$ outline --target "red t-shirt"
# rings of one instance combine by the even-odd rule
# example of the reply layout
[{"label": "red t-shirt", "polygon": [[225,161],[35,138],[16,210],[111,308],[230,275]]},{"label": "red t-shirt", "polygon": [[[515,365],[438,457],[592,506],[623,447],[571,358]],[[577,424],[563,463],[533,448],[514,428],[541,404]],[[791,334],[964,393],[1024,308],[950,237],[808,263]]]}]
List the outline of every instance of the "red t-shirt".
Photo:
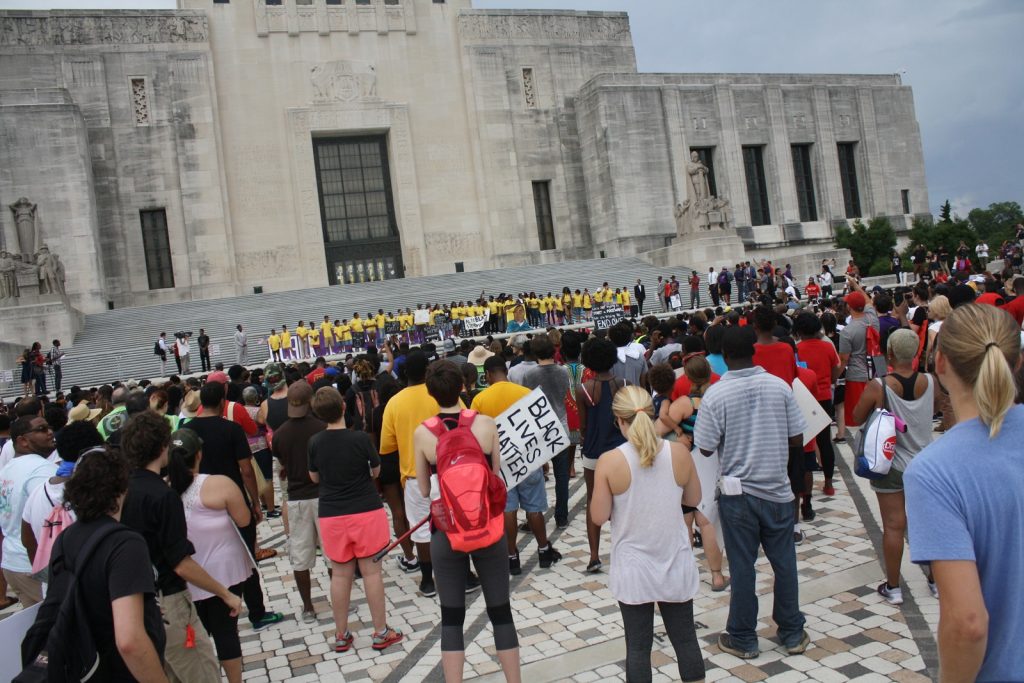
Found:
[{"label": "red t-shirt", "polygon": [[[818,383],[818,376],[814,371],[808,368],[803,368],[798,366],[797,371],[800,382],[813,394]],[[815,452],[816,443],[816,439],[812,438],[809,442],[804,445],[804,453]]]},{"label": "red t-shirt", "polygon": [[[672,401],[689,395],[692,388],[692,383],[684,373],[677,378],[672,390],[671,397]],[[712,372],[709,384],[709,386],[714,384],[720,379],[719,375]]]},{"label": "red t-shirt", "polygon": [[821,288],[815,283],[809,283],[806,288],[806,294],[809,298],[813,299],[819,297],[821,293]]},{"label": "red t-shirt", "polygon": [[1001,307],[1004,310],[1010,313],[1015,319],[1019,325],[1024,325],[1024,295],[1019,295],[1011,302]]},{"label": "red t-shirt", "polygon": [[760,366],[770,373],[778,377],[790,385],[797,376],[797,368],[795,360],[795,355],[789,345],[781,342],[775,342],[770,344],[755,344],[754,364]]},{"label": "red t-shirt", "polygon": [[820,401],[826,401],[832,399],[831,380],[831,369],[840,365],[840,360],[834,345],[830,341],[823,339],[811,339],[799,342],[797,347],[800,360],[806,363],[815,374],[817,379],[816,388],[810,388],[814,397]]},{"label": "red t-shirt", "polygon": [[[222,417],[228,420],[239,424],[243,429],[247,436],[256,436],[259,430],[258,426],[243,405],[232,401],[225,401],[223,404]],[[203,409],[201,406],[197,414],[200,415],[203,413]]]}]

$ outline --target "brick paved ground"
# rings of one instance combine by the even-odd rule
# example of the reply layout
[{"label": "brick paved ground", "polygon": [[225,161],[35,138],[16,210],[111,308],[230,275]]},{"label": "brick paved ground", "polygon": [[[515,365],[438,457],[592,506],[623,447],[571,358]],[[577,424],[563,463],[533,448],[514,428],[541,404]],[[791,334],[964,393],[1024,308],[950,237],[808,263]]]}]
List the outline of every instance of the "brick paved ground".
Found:
[{"label": "brick paved ground", "polygon": [[[909,586],[902,609],[886,605],[874,591],[882,576],[875,549],[880,539],[877,505],[865,482],[850,476],[850,449],[843,447],[835,497],[816,497],[817,520],[803,524],[809,539],[798,548],[801,600],[812,644],[803,656],[787,657],[775,637],[771,619],[771,574],[766,559],[759,560],[757,586],[761,601],[760,657],[747,663],[720,651],[715,643],[727,617],[728,593],[711,593],[707,571],[694,609],[709,681],[926,681],[934,677],[936,662],[934,637],[938,608],[920,572],[904,559],[904,574]],[[261,563],[268,606],[286,613],[287,621],[260,633],[242,630],[245,681],[440,681],[439,610],[436,600],[417,596],[418,576],[401,573],[390,556],[385,573],[390,625],[405,632],[406,641],[378,655],[369,646],[369,613],[358,585],[353,595],[355,650],[335,655],[329,643],[335,633],[327,596],[329,588],[325,565],[313,571],[318,624],[305,626],[295,618],[299,605],[286,555]],[[520,536],[524,574],[512,578],[512,605],[519,633],[525,681],[623,681],[624,650],[619,609],[607,589],[607,574],[583,574],[588,555],[583,519],[584,491],[581,467],[571,486],[572,523],[551,537],[565,558],[550,570],[540,570],[532,537]],[[467,680],[502,681],[480,593],[469,596],[467,615]],[[679,680],[671,648],[658,620],[654,653],[655,681]],[[263,546],[285,549],[280,519],[261,525]],[[607,567],[608,531],[601,542]]]}]

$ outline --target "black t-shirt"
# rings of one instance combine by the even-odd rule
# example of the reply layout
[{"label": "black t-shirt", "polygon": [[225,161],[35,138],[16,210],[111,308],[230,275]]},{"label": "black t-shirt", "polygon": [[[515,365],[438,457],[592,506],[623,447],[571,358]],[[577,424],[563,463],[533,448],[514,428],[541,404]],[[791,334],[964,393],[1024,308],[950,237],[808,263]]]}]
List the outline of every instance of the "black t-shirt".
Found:
[{"label": "black t-shirt", "polygon": [[368,434],[347,429],[321,431],[310,439],[308,447],[308,471],[319,473],[320,480],[319,517],[327,517],[363,513],[382,508],[382,502],[370,474],[370,469],[380,465],[380,458]]},{"label": "black t-shirt", "polygon": [[319,496],[319,486],[308,477],[308,448],[311,438],[326,429],[326,423],[309,414],[300,418],[290,418],[275,432],[272,442],[272,454],[280,461],[286,471],[289,500],[313,500]]},{"label": "black t-shirt", "polygon": [[157,473],[137,468],[131,475],[127,494],[122,510],[122,523],[141,534],[148,546],[150,563],[157,572],[156,589],[168,596],[186,590],[186,583],[173,570],[182,560],[194,554],[195,549],[188,539],[184,509],[180,498]]},{"label": "black t-shirt", "polygon": [[928,319],[928,307],[923,305],[917,307],[911,321],[915,325],[920,326],[926,323]]},{"label": "black t-shirt", "polygon": [[246,435],[242,427],[238,424],[218,416],[192,419],[186,427],[194,432],[203,440],[200,467],[200,474],[218,474],[227,476],[233,480],[248,498],[238,462],[252,458]]},{"label": "black t-shirt", "polygon": [[[151,572],[138,570],[149,562],[146,543],[142,536],[132,530],[116,531],[100,542],[80,572],[79,594],[83,599],[91,630],[102,664],[94,679],[106,681],[135,681],[117,650],[111,604],[116,599],[138,594],[143,594],[144,627],[162,661],[166,640],[164,625],[155,594],[155,588]],[[55,542],[51,559],[54,573],[51,577],[51,590],[46,599],[53,604],[62,600],[67,591],[56,588],[65,582],[62,578],[64,564],[60,559],[65,557],[73,567],[80,552],[91,537],[109,525],[118,524],[112,517],[104,516],[97,520],[75,523],[59,536]]]}]

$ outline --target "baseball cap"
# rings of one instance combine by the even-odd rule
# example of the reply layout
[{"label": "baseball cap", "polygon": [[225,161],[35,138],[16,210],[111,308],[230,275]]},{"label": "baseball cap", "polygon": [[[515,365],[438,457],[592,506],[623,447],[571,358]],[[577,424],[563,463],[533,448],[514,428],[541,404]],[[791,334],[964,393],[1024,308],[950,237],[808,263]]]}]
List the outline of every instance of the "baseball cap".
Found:
[{"label": "baseball cap", "polygon": [[224,384],[229,384],[229,379],[227,374],[222,371],[216,371],[208,375],[207,379],[207,383],[214,382],[218,382]]},{"label": "baseball cap", "polygon": [[997,306],[1002,306],[1005,302],[1004,297],[997,293],[991,292],[983,294],[976,299],[976,303]]},{"label": "baseball cap", "polygon": [[171,435],[170,446],[171,451],[179,450],[184,452],[188,458],[193,456],[202,449],[203,440],[193,431],[186,428],[175,430]]},{"label": "baseball cap", "polygon": [[278,363],[269,363],[265,366],[264,375],[267,381],[271,383],[275,383],[283,378],[283,371],[282,366]]},{"label": "baseball cap", "polygon": [[844,300],[850,308],[859,311],[863,310],[866,305],[866,298],[864,294],[858,291],[855,291],[848,294],[844,297]]},{"label": "baseball cap", "polygon": [[292,384],[288,389],[287,395],[288,405],[287,414],[289,418],[297,418],[306,416],[310,410],[310,404],[313,394],[313,390],[308,382],[300,381]]}]

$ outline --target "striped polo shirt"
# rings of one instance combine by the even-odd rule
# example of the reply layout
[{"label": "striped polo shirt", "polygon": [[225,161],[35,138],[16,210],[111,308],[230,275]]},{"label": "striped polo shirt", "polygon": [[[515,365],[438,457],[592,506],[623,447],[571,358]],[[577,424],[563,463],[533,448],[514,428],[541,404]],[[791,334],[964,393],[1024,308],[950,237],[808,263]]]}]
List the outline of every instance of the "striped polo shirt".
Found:
[{"label": "striped polo shirt", "polygon": [[794,499],[787,473],[789,438],[803,433],[807,425],[790,388],[780,379],[755,366],[751,368],[729,371],[705,393],[698,412],[694,437],[696,449],[719,452],[723,476],[740,478],[744,493],[770,501],[784,503]]}]

